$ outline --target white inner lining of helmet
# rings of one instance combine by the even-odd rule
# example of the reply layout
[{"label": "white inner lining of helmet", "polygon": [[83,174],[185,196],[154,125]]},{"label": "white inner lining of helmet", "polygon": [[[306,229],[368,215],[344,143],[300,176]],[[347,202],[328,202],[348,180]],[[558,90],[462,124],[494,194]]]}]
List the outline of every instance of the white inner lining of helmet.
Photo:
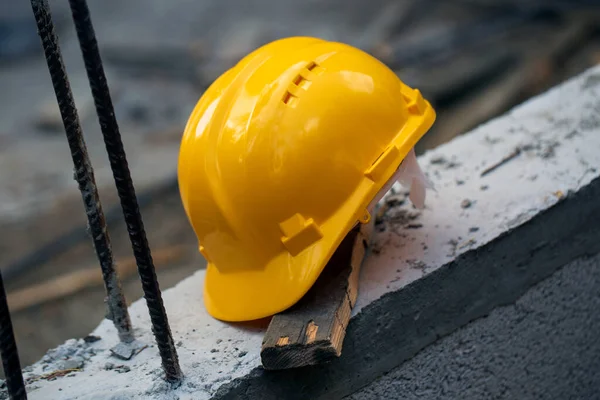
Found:
[{"label": "white inner lining of helmet", "polygon": [[385,184],[366,209],[372,214],[377,202],[378,204],[397,181],[400,184],[409,191],[409,198],[414,206],[419,209],[423,209],[425,205],[426,191],[428,189],[436,190],[433,183],[428,179],[419,166],[414,149],[412,148],[400,165],[393,176]]}]

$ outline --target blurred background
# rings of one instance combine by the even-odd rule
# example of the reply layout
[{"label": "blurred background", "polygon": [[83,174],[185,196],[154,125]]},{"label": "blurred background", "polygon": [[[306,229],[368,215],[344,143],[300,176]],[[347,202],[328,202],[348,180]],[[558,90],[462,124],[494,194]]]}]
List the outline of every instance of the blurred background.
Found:
[{"label": "blurred background", "polygon": [[[349,43],[375,55],[395,71],[407,84],[419,88],[439,113],[435,126],[419,144],[418,153],[452,139],[515,105],[600,62],[600,2],[596,0],[232,0],[88,0],[150,242],[163,290],[205,266],[181,206],[175,176],[179,141],[188,116],[204,89],[221,73],[254,48],[280,37],[306,35]],[[26,366],[69,337],[83,337],[96,327],[105,313],[103,284],[87,228],[81,198],[73,177],[71,158],[29,2],[0,0],[0,266],[7,287],[22,363]],[[51,6],[97,180],[128,302],[136,301],[142,294],[100,133],[66,0],[51,0]]]}]

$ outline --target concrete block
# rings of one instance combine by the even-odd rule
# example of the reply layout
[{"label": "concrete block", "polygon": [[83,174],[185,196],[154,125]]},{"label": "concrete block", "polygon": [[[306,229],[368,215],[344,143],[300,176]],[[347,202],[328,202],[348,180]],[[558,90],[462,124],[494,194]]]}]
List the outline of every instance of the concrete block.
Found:
[{"label": "concrete block", "polygon": [[346,400],[421,400],[444,399],[476,400],[487,399],[552,400],[575,399],[597,399],[600,385],[600,343],[597,338],[600,327],[600,291],[600,254],[575,260],[563,267],[547,279],[531,288],[513,304],[495,309],[487,316],[474,321],[432,344],[382,378],[375,381],[351,396]]},{"label": "concrete block", "polygon": [[[150,346],[126,362],[111,357],[109,349],[117,343],[117,334],[109,321],[103,321],[92,334],[103,338],[95,342],[71,341],[29,369],[30,399],[209,399],[337,399],[352,393],[416,354],[421,349],[498,306],[512,302],[559,267],[580,256],[600,252],[600,127],[600,67],[596,67],[421,157],[420,162],[438,190],[429,194],[424,211],[414,210],[409,202],[396,201],[378,226],[373,248],[362,269],[359,295],[340,358],[327,365],[286,371],[266,372],[260,366],[259,352],[265,325],[227,324],[209,318],[202,305],[203,270],[163,293],[186,380],[176,389],[170,388],[161,378],[160,360],[150,330],[149,317],[143,300],[133,304],[130,311],[138,338]],[[42,375],[54,371],[61,360],[52,354],[84,354],[82,369],[48,382]]]}]

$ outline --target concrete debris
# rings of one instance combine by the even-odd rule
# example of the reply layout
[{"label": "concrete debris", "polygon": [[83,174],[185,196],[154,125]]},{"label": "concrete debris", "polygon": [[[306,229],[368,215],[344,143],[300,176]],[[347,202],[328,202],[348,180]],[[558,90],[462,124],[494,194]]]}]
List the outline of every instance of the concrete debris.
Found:
[{"label": "concrete debris", "polygon": [[83,338],[83,339],[85,343],[93,343],[98,341],[101,340],[101,337],[93,335],[88,335]]},{"label": "concrete debris", "polygon": [[430,160],[430,164],[435,165],[443,166],[446,169],[453,169],[458,167],[462,165],[461,164],[453,159],[449,159],[443,156],[435,156]]},{"label": "concrete debris", "polygon": [[447,163],[447,159],[443,156],[440,155],[433,157],[430,161],[431,164],[436,165],[440,165],[445,164]]},{"label": "concrete debris", "polygon": [[420,260],[416,260],[412,259],[411,260],[407,260],[407,264],[413,269],[414,269],[421,271],[424,275],[425,273],[427,268],[427,264],[424,262]]},{"label": "concrete debris", "polygon": [[418,229],[423,227],[423,224],[417,223],[412,223],[407,225],[406,224],[406,229]]},{"label": "concrete debris", "polygon": [[547,159],[551,158],[555,156],[555,149],[561,144],[554,140],[541,140],[534,143],[530,143],[522,146],[520,150],[527,152],[532,152],[543,159]]},{"label": "concrete debris", "polygon": [[56,348],[51,350],[42,358],[41,362],[46,365],[46,369],[55,370],[77,368],[83,368],[85,361],[95,355],[95,350],[89,346],[83,339],[71,339]]},{"label": "concrete debris", "polygon": [[131,368],[127,366],[121,365],[116,367],[115,366],[114,370],[119,373],[126,373],[131,371]]},{"label": "concrete debris", "polygon": [[84,360],[80,357],[77,357],[77,356],[70,359],[58,361],[56,365],[57,365],[59,370],[68,370],[81,369],[84,365]]},{"label": "concrete debris", "polygon": [[390,210],[389,214],[388,219],[392,224],[397,225],[405,226],[410,224],[421,216],[421,211],[410,210],[405,208],[396,209]]},{"label": "concrete debris", "polygon": [[394,194],[387,197],[385,203],[390,207],[396,207],[402,205],[406,202],[406,195],[404,194]]},{"label": "concrete debris", "polygon": [[140,352],[148,346],[134,339],[134,341],[130,343],[126,343],[120,342],[116,345],[110,349],[110,351],[114,357],[124,360],[129,360],[136,354]]}]

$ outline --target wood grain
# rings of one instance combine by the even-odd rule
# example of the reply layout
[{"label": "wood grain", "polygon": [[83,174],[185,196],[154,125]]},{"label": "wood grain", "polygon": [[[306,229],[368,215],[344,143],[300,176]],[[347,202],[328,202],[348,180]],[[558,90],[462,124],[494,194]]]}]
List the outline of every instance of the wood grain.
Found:
[{"label": "wood grain", "polygon": [[294,368],[326,362],[340,356],[346,331],[358,293],[359,271],[365,255],[373,223],[358,226],[349,233],[338,248],[320,276],[308,293],[293,307],[273,317],[263,340],[261,355],[263,367],[269,370],[277,370]]}]

